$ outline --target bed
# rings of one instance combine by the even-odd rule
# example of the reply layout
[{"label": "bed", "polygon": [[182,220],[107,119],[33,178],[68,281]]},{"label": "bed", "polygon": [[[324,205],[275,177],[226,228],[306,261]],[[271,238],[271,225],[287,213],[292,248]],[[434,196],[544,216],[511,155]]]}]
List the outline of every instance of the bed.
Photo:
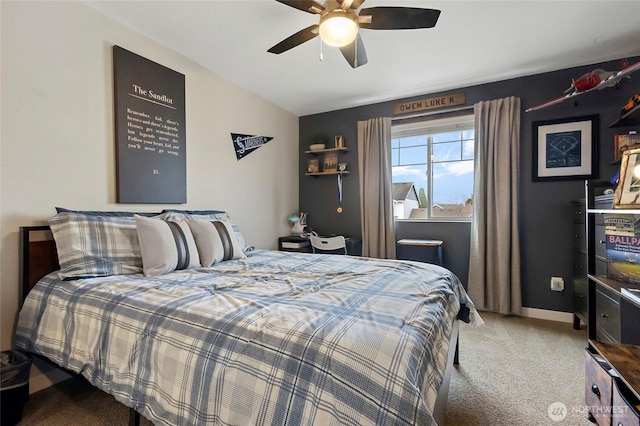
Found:
[{"label": "bed", "polygon": [[[100,216],[59,210],[58,216],[76,217],[63,225],[49,221],[56,241],[31,241],[33,232],[41,232],[48,227],[22,227],[24,300],[16,330],[17,348],[41,356],[61,367],[78,374],[152,422],[160,425],[233,424],[352,424],[443,424],[451,365],[457,355],[458,318],[468,321],[479,317],[458,278],[445,268],[417,262],[260,250],[248,248],[234,223],[219,227],[233,240],[225,247],[237,252],[204,267],[191,260],[187,267],[148,275],[145,263],[121,248],[122,239],[116,236],[118,251],[112,246],[105,250],[111,257],[126,256],[105,267],[77,255],[77,248],[92,251],[115,234],[107,232],[83,232],[110,221],[126,223],[130,233],[131,217]],[[203,214],[166,212],[145,221],[199,220],[217,222],[221,212]],[[69,245],[60,237],[73,227],[73,239],[86,239],[69,254]],[[130,259],[140,270],[122,268]],[[153,239],[154,253],[164,249]],[[209,263],[202,254],[197,263]],[[140,232],[140,217],[133,229]],[[140,248],[147,239],[139,235]],[[193,246],[204,253],[199,241]],[[130,235],[128,244],[138,244]]]}]

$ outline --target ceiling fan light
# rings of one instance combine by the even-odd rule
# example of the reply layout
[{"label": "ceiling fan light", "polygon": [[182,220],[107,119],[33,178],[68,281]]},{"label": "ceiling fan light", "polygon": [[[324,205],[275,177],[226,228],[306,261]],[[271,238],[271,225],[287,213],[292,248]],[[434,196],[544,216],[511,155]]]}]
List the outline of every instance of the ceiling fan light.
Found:
[{"label": "ceiling fan light", "polygon": [[322,41],[330,46],[341,47],[348,45],[356,38],[358,31],[358,26],[356,18],[353,14],[347,12],[341,9],[337,9],[324,15],[320,21],[319,31]]}]

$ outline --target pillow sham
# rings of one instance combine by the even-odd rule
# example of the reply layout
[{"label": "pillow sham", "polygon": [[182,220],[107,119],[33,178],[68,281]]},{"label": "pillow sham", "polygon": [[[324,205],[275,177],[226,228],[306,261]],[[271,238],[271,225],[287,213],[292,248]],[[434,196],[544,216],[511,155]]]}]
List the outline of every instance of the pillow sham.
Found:
[{"label": "pillow sham", "polygon": [[220,261],[245,258],[245,256],[234,232],[231,224],[228,220],[224,219],[219,221],[197,220],[186,220],[191,230],[197,246],[200,257],[201,266],[208,267]]},{"label": "pillow sham", "polygon": [[242,251],[246,251],[250,248],[246,246],[246,242],[236,223],[232,219],[225,211],[211,210],[188,210],[166,209],[161,212],[165,215],[165,220],[183,220],[181,219],[194,220],[219,221],[225,219],[230,223],[234,233]]},{"label": "pillow sham", "polygon": [[138,215],[134,215],[142,258],[144,276],[156,276],[177,270],[181,270],[200,266],[200,258],[194,238],[186,221],[169,221],[153,218],[149,218]]},{"label": "pillow sham", "polygon": [[118,216],[98,216],[64,211],[49,219],[49,223],[56,245],[60,267],[59,275],[61,279],[96,277],[120,274],[134,274],[142,272],[142,260],[135,223],[133,216],[128,217]]}]

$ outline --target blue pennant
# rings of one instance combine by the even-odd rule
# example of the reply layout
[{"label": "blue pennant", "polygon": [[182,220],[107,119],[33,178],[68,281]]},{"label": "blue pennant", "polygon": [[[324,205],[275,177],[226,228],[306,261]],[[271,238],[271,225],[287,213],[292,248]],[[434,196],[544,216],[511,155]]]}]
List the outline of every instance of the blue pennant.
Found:
[{"label": "blue pennant", "polygon": [[231,136],[236,154],[237,159],[239,160],[251,153],[273,139],[273,137],[250,135],[231,133]]}]

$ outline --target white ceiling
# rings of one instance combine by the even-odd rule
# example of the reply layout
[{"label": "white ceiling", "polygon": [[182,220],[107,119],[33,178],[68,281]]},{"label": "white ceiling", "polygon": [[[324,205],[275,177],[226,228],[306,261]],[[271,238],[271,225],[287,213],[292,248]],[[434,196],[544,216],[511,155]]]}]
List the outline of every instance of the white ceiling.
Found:
[{"label": "white ceiling", "polygon": [[303,12],[272,0],[142,1],[121,1],[86,1],[93,7],[231,81],[300,116],[406,97],[456,89],[473,85],[632,56],[640,55],[640,1],[493,1],[367,0],[363,7],[384,6],[406,6],[438,9],[442,11],[436,27],[431,29],[386,31],[360,30],[369,63],[356,69],[351,68],[337,48],[324,47],[324,60],[319,62],[320,42],[318,37],[280,55],[267,53],[267,49],[299,30],[318,22],[318,16]]}]

